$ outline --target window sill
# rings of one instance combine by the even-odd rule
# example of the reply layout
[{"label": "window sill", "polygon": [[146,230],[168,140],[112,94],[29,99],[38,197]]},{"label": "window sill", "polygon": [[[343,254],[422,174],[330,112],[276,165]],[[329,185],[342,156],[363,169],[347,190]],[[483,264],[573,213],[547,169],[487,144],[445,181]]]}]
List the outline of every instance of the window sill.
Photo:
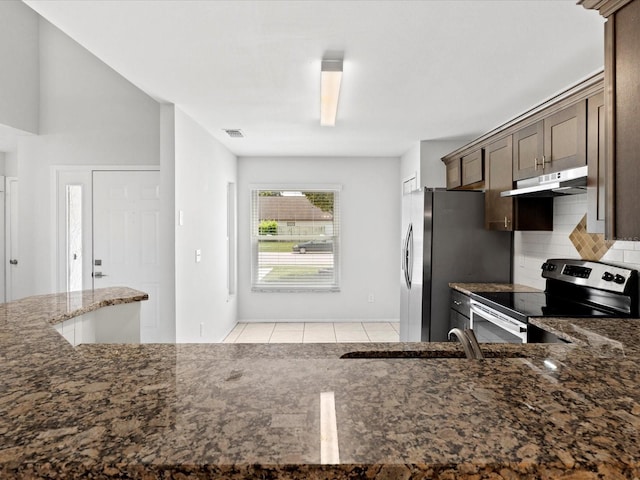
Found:
[{"label": "window sill", "polygon": [[261,293],[340,293],[340,287],[315,288],[293,287],[260,287],[254,286],[251,290],[252,292]]}]

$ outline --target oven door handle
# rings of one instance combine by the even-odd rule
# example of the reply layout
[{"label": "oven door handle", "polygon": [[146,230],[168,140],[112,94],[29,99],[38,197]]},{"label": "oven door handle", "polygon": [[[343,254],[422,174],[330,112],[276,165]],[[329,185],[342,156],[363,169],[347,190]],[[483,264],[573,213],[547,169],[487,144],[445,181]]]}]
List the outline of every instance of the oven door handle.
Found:
[{"label": "oven door handle", "polygon": [[522,338],[522,334],[526,334],[527,330],[527,326],[517,325],[513,324],[495,316],[485,310],[480,308],[473,304],[471,304],[470,307],[471,312],[481,317],[507,331],[517,336]]}]

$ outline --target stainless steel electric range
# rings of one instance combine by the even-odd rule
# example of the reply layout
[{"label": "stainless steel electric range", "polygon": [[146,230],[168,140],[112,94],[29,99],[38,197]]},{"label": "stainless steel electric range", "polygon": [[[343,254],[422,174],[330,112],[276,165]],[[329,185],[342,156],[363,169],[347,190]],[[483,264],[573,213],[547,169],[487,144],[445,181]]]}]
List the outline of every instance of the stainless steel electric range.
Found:
[{"label": "stainless steel electric range", "polygon": [[550,259],[542,264],[542,277],[546,279],[545,292],[481,292],[472,294],[470,302],[470,325],[480,342],[503,343],[529,343],[552,341],[537,329],[529,325],[528,319],[532,317],[613,317],[629,318],[638,317],[638,271],[598,262],[569,259]]}]

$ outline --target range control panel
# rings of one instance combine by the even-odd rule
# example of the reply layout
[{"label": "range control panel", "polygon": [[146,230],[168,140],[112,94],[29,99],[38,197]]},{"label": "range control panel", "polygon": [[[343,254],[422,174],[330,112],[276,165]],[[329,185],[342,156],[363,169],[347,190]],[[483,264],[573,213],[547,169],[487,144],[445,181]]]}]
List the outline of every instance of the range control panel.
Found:
[{"label": "range control panel", "polygon": [[565,265],[562,271],[562,274],[569,276],[581,278],[585,278],[585,279],[589,278],[592,271],[592,269],[587,267],[571,265]]},{"label": "range control panel", "polygon": [[635,270],[603,263],[583,260],[565,259],[550,259],[542,264],[542,275],[543,277],[583,286],[619,293],[623,293],[630,280],[637,277],[637,271]]}]

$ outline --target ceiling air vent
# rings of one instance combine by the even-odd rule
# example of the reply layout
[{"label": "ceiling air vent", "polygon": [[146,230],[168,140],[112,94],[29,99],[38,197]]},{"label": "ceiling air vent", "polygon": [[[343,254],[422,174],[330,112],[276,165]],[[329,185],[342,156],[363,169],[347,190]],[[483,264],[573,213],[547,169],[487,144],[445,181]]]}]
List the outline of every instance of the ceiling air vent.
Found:
[{"label": "ceiling air vent", "polygon": [[224,129],[228,136],[232,138],[242,138],[245,136],[244,135],[240,129]]}]

